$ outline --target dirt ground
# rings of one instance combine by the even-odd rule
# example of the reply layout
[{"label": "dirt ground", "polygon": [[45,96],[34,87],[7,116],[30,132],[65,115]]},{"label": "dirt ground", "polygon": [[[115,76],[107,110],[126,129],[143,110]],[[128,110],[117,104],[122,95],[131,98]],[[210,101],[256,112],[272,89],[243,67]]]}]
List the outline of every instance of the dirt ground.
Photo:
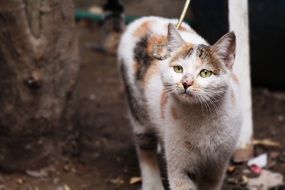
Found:
[{"label": "dirt ground", "polygon": [[[85,46],[87,42],[100,42],[101,31],[97,29],[91,31],[85,27],[79,26],[80,48],[81,56],[82,60],[78,86],[76,92],[78,125],[85,140],[80,143],[80,151],[77,155],[80,159],[67,159],[54,165],[39,171],[27,171],[21,174],[0,174],[0,190],[135,190],[140,188],[140,183],[130,184],[131,177],[140,177],[136,154],[134,148],[131,128],[127,118],[127,112],[124,94],[117,69],[115,56],[107,55],[94,52],[89,49]],[[253,106],[255,138],[260,139],[269,138],[285,145],[285,92],[275,91],[260,87],[253,89]],[[280,172],[285,175],[285,162],[279,162],[269,167],[274,171]],[[225,184],[224,190],[237,189],[246,189],[239,187],[233,188]]]},{"label": "dirt ground", "polygon": [[[132,177],[139,177],[139,171],[131,133],[131,129],[127,119],[127,115],[125,99],[116,65],[116,57],[93,52],[85,47],[86,43],[91,41],[98,42],[100,34],[100,30],[91,31],[83,27],[79,27],[80,47],[82,62],[78,86],[76,93],[78,105],[77,116],[80,120],[78,124],[86,140],[82,142],[80,147],[81,153],[79,154],[80,160],[67,160],[45,169],[41,171],[27,171],[26,174],[12,174],[0,175],[0,190],[7,190],[114,190],[131,190],[140,188],[140,184],[129,185],[129,182]],[[254,88],[253,93],[253,102],[255,133],[255,137],[259,139],[269,138],[285,145],[285,92],[272,91],[265,88]],[[285,176],[285,164],[278,164],[271,167],[275,171],[282,172]],[[230,189],[228,186],[224,189]]]}]

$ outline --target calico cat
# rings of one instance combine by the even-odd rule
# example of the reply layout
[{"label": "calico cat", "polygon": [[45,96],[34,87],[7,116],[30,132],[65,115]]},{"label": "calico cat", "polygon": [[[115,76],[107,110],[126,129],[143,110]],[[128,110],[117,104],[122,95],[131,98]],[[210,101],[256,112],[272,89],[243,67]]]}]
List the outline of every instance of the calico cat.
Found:
[{"label": "calico cat", "polygon": [[141,170],[143,190],[163,190],[157,158],[157,143],[161,143],[165,154],[169,184],[171,190],[217,190],[221,188],[227,164],[235,148],[239,134],[241,123],[241,118],[239,96],[239,81],[232,71],[235,55],[236,40],[233,32],[226,34],[212,46],[209,44],[184,22],[178,30],[173,26],[178,20],[155,17],[145,17],[135,21],[128,26],[121,39],[118,51],[118,59],[129,106],[131,123],[133,127]]}]

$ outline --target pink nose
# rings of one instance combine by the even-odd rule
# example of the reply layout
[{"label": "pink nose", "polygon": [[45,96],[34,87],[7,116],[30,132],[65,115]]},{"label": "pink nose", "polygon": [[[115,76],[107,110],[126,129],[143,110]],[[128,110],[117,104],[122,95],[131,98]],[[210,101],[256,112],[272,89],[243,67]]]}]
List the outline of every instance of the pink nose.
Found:
[{"label": "pink nose", "polygon": [[192,74],[185,74],[187,75],[183,76],[182,80],[182,84],[185,90],[191,86],[192,86],[194,82],[194,78]]}]

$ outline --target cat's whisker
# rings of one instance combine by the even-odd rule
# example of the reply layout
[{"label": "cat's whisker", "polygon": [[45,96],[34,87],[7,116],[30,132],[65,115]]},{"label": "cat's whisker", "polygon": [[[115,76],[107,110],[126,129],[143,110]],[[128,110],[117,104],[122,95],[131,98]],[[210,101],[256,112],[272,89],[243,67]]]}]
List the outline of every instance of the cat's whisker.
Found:
[{"label": "cat's whisker", "polygon": [[201,93],[199,94],[200,96],[203,100],[203,102],[206,106],[208,110],[208,111],[213,112],[217,110],[217,106],[215,102],[216,101],[214,101],[210,98],[212,97],[206,94],[208,93]]},{"label": "cat's whisker", "polygon": [[166,87],[166,89],[165,87],[163,91],[166,93],[173,93],[175,91],[174,88],[170,87]]},{"label": "cat's whisker", "polygon": [[209,104],[208,103],[207,98],[204,97],[202,93],[199,97],[201,97],[202,101],[202,105],[204,105],[208,112],[211,111],[211,108]]},{"label": "cat's whisker", "polygon": [[[199,96],[196,96],[196,97],[198,101],[201,105],[202,112],[203,114],[207,112],[207,107],[206,106],[203,99]],[[204,106],[205,108],[206,110],[204,110]]]}]

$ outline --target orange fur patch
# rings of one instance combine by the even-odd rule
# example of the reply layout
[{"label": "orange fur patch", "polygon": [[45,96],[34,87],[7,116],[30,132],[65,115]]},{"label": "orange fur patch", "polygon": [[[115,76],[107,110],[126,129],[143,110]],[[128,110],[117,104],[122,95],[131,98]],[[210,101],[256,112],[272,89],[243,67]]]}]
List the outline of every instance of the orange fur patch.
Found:
[{"label": "orange fur patch", "polygon": [[166,91],[163,91],[163,93],[161,95],[160,107],[161,113],[161,118],[164,119],[165,117],[165,110],[164,110],[168,100],[168,96]]},{"label": "orange fur patch", "polygon": [[189,44],[184,45],[178,53],[175,54],[177,55],[174,55],[170,62],[171,62],[171,64],[176,62],[177,61],[181,58],[184,59],[188,54],[189,56],[190,51],[194,50],[193,49],[193,44],[187,43]]},{"label": "orange fur patch", "polygon": [[139,155],[140,153],[141,161],[145,163],[149,166],[153,168],[156,168],[157,166],[157,161],[155,156],[157,155],[152,151],[150,151],[140,150]]},{"label": "orange fur patch", "polygon": [[184,146],[185,146],[187,150],[192,151],[194,151],[198,153],[201,153],[199,149],[198,150],[197,146],[193,145],[191,142],[187,141],[185,141]]},{"label": "orange fur patch", "polygon": [[135,73],[137,73],[137,72],[139,68],[139,64],[136,62],[134,62],[133,67]]},{"label": "orange fur patch", "polygon": [[159,74],[159,65],[158,67],[159,62],[155,61],[149,66],[149,67],[145,75],[143,82],[143,86],[147,86],[145,85],[148,84],[150,79],[154,76],[158,74]]},{"label": "orange fur patch", "polygon": [[176,108],[173,106],[172,106],[171,110],[172,116],[175,120],[179,119],[178,113]]},{"label": "orange fur patch", "polygon": [[192,85],[191,89],[195,91],[200,91],[201,89],[201,87],[194,81],[193,85]]},{"label": "orange fur patch", "polygon": [[[150,36],[149,41],[148,39],[149,42],[147,46],[147,52],[149,56],[153,56],[153,46],[156,44],[164,44],[168,41],[167,40],[166,36],[156,35],[152,35],[154,36]],[[159,72],[159,65],[158,67],[159,62],[156,60],[154,60],[149,67],[145,75],[144,80],[144,87],[146,83],[147,85],[148,83],[148,81]],[[136,67],[135,65],[134,67]]]},{"label": "orange fur patch", "polygon": [[144,22],[139,26],[141,27],[139,27],[135,30],[133,35],[138,38],[140,38],[144,36],[150,31],[151,23],[150,21],[146,21]]},{"label": "orange fur patch", "polygon": [[151,35],[149,38],[148,42],[149,42],[147,46],[147,51],[150,56],[153,56],[153,54],[154,48],[153,50],[154,45],[162,45],[167,43],[167,38],[166,36],[158,35]]},{"label": "orange fur patch", "polygon": [[188,150],[193,151],[194,147],[189,141],[185,141],[185,146],[187,149]]}]

